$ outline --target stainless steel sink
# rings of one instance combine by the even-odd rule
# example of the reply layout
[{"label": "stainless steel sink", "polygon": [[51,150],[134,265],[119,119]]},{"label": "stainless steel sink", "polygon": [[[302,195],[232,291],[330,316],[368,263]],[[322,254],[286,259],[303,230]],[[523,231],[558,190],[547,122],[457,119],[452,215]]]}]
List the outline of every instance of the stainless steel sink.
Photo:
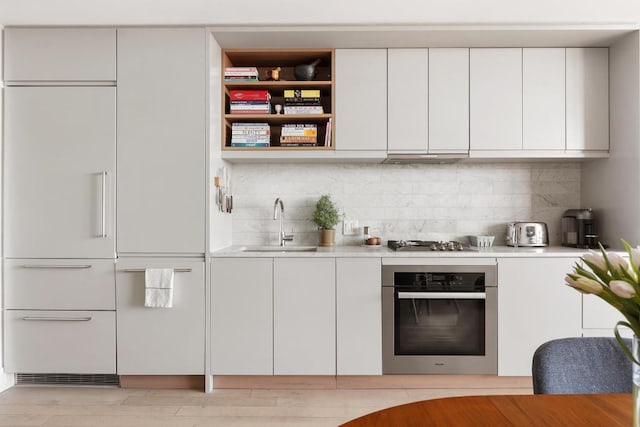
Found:
[{"label": "stainless steel sink", "polygon": [[259,247],[245,247],[240,250],[243,252],[278,252],[282,253],[295,252],[316,252],[318,247],[310,246],[286,246],[282,247],[278,246],[261,246]]}]

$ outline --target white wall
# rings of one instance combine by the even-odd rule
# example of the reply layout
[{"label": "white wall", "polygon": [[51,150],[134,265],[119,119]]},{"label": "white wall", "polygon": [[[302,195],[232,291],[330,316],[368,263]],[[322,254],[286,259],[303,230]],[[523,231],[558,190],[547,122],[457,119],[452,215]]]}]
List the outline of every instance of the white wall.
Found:
[{"label": "white wall", "polygon": [[640,3],[636,0],[537,0],[394,0],[347,1],[339,0],[307,1],[293,0],[252,0],[248,1],[228,0],[155,0],[151,1],[113,0],[1,0],[0,5],[0,24],[11,25],[58,25],[62,24],[83,25],[144,24],[197,24],[214,25],[269,24],[301,25],[308,24],[371,24],[384,23],[413,24],[439,24],[462,23],[468,24],[507,23],[513,24],[542,23],[636,23],[640,21]]},{"label": "white wall", "polygon": [[623,238],[634,246],[640,244],[640,170],[638,166],[640,162],[640,37],[637,31],[609,48],[610,62],[610,142],[611,157],[606,160],[586,163],[583,168],[582,179],[582,199],[584,207],[592,207],[600,220],[600,233],[602,241],[616,248],[621,248],[620,238]]},{"label": "white wall", "polygon": [[[371,225],[371,234],[382,237],[385,243],[389,239],[428,239],[439,240],[462,239],[471,234],[496,234],[496,244],[504,243],[505,223],[516,220],[548,222],[551,244],[560,244],[560,218],[565,209],[580,207],[580,163],[539,162],[535,163],[463,163],[444,165],[319,164],[234,164],[234,189],[233,240],[234,245],[276,244],[279,222],[273,220],[273,205],[277,197],[283,198],[285,209],[285,232],[293,230],[295,237],[294,244],[313,245],[318,243],[317,228],[311,220],[314,205],[321,194],[329,193],[349,219],[358,219],[360,226]],[[338,232],[337,244],[359,244],[360,235],[344,237]]]}]

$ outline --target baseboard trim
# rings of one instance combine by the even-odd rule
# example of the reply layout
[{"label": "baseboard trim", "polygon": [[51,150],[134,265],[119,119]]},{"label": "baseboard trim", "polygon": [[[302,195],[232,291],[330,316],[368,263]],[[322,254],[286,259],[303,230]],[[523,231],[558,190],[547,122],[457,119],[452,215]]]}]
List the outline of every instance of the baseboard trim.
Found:
[{"label": "baseboard trim", "polygon": [[531,377],[504,377],[493,375],[399,375],[325,376],[249,376],[213,376],[213,388],[222,389],[226,388],[249,389],[394,389],[427,389],[460,388],[466,389],[481,388],[532,388],[532,382]]},{"label": "baseboard trim", "polygon": [[185,389],[204,390],[204,384],[205,382],[204,375],[120,375],[120,388],[137,388],[160,389]]}]

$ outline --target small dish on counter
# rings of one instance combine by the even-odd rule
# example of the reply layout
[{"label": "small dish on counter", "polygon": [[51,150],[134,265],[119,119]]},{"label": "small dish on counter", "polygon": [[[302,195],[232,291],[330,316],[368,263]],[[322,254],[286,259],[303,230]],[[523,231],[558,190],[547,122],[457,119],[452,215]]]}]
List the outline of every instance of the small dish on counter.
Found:
[{"label": "small dish on counter", "polygon": [[373,244],[375,245],[367,244],[362,244],[361,247],[372,248],[379,248],[383,246],[382,244]]}]

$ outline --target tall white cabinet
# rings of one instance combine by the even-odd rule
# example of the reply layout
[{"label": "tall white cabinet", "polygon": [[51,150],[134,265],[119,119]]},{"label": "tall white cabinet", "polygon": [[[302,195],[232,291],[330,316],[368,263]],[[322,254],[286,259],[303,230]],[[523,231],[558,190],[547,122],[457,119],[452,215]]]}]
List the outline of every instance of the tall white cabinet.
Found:
[{"label": "tall white cabinet", "polygon": [[[205,374],[205,293],[204,256],[206,237],[206,135],[207,64],[206,33],[205,28],[118,28],[117,168],[118,172],[117,196],[118,260],[116,269],[118,340],[118,373],[124,375],[167,374]],[[144,308],[144,271],[148,268],[175,268],[174,308],[157,309]]]},{"label": "tall white cabinet", "polygon": [[117,107],[118,129],[118,188],[117,195],[118,253],[182,253],[201,254],[205,252],[206,140],[206,46],[205,30],[201,28],[118,28],[118,100]]},{"label": "tall white cabinet", "polygon": [[9,258],[113,258],[115,254],[114,216],[115,208],[115,108],[116,92],[114,87],[7,87],[5,91],[5,210],[4,226],[5,238],[5,256]]},{"label": "tall white cabinet", "polygon": [[115,253],[116,111],[115,66],[116,38],[115,29],[11,28],[4,31],[4,74],[5,82],[3,175],[4,179],[3,225],[4,235],[4,337],[5,371],[14,373],[116,374],[116,342],[114,263]]}]

